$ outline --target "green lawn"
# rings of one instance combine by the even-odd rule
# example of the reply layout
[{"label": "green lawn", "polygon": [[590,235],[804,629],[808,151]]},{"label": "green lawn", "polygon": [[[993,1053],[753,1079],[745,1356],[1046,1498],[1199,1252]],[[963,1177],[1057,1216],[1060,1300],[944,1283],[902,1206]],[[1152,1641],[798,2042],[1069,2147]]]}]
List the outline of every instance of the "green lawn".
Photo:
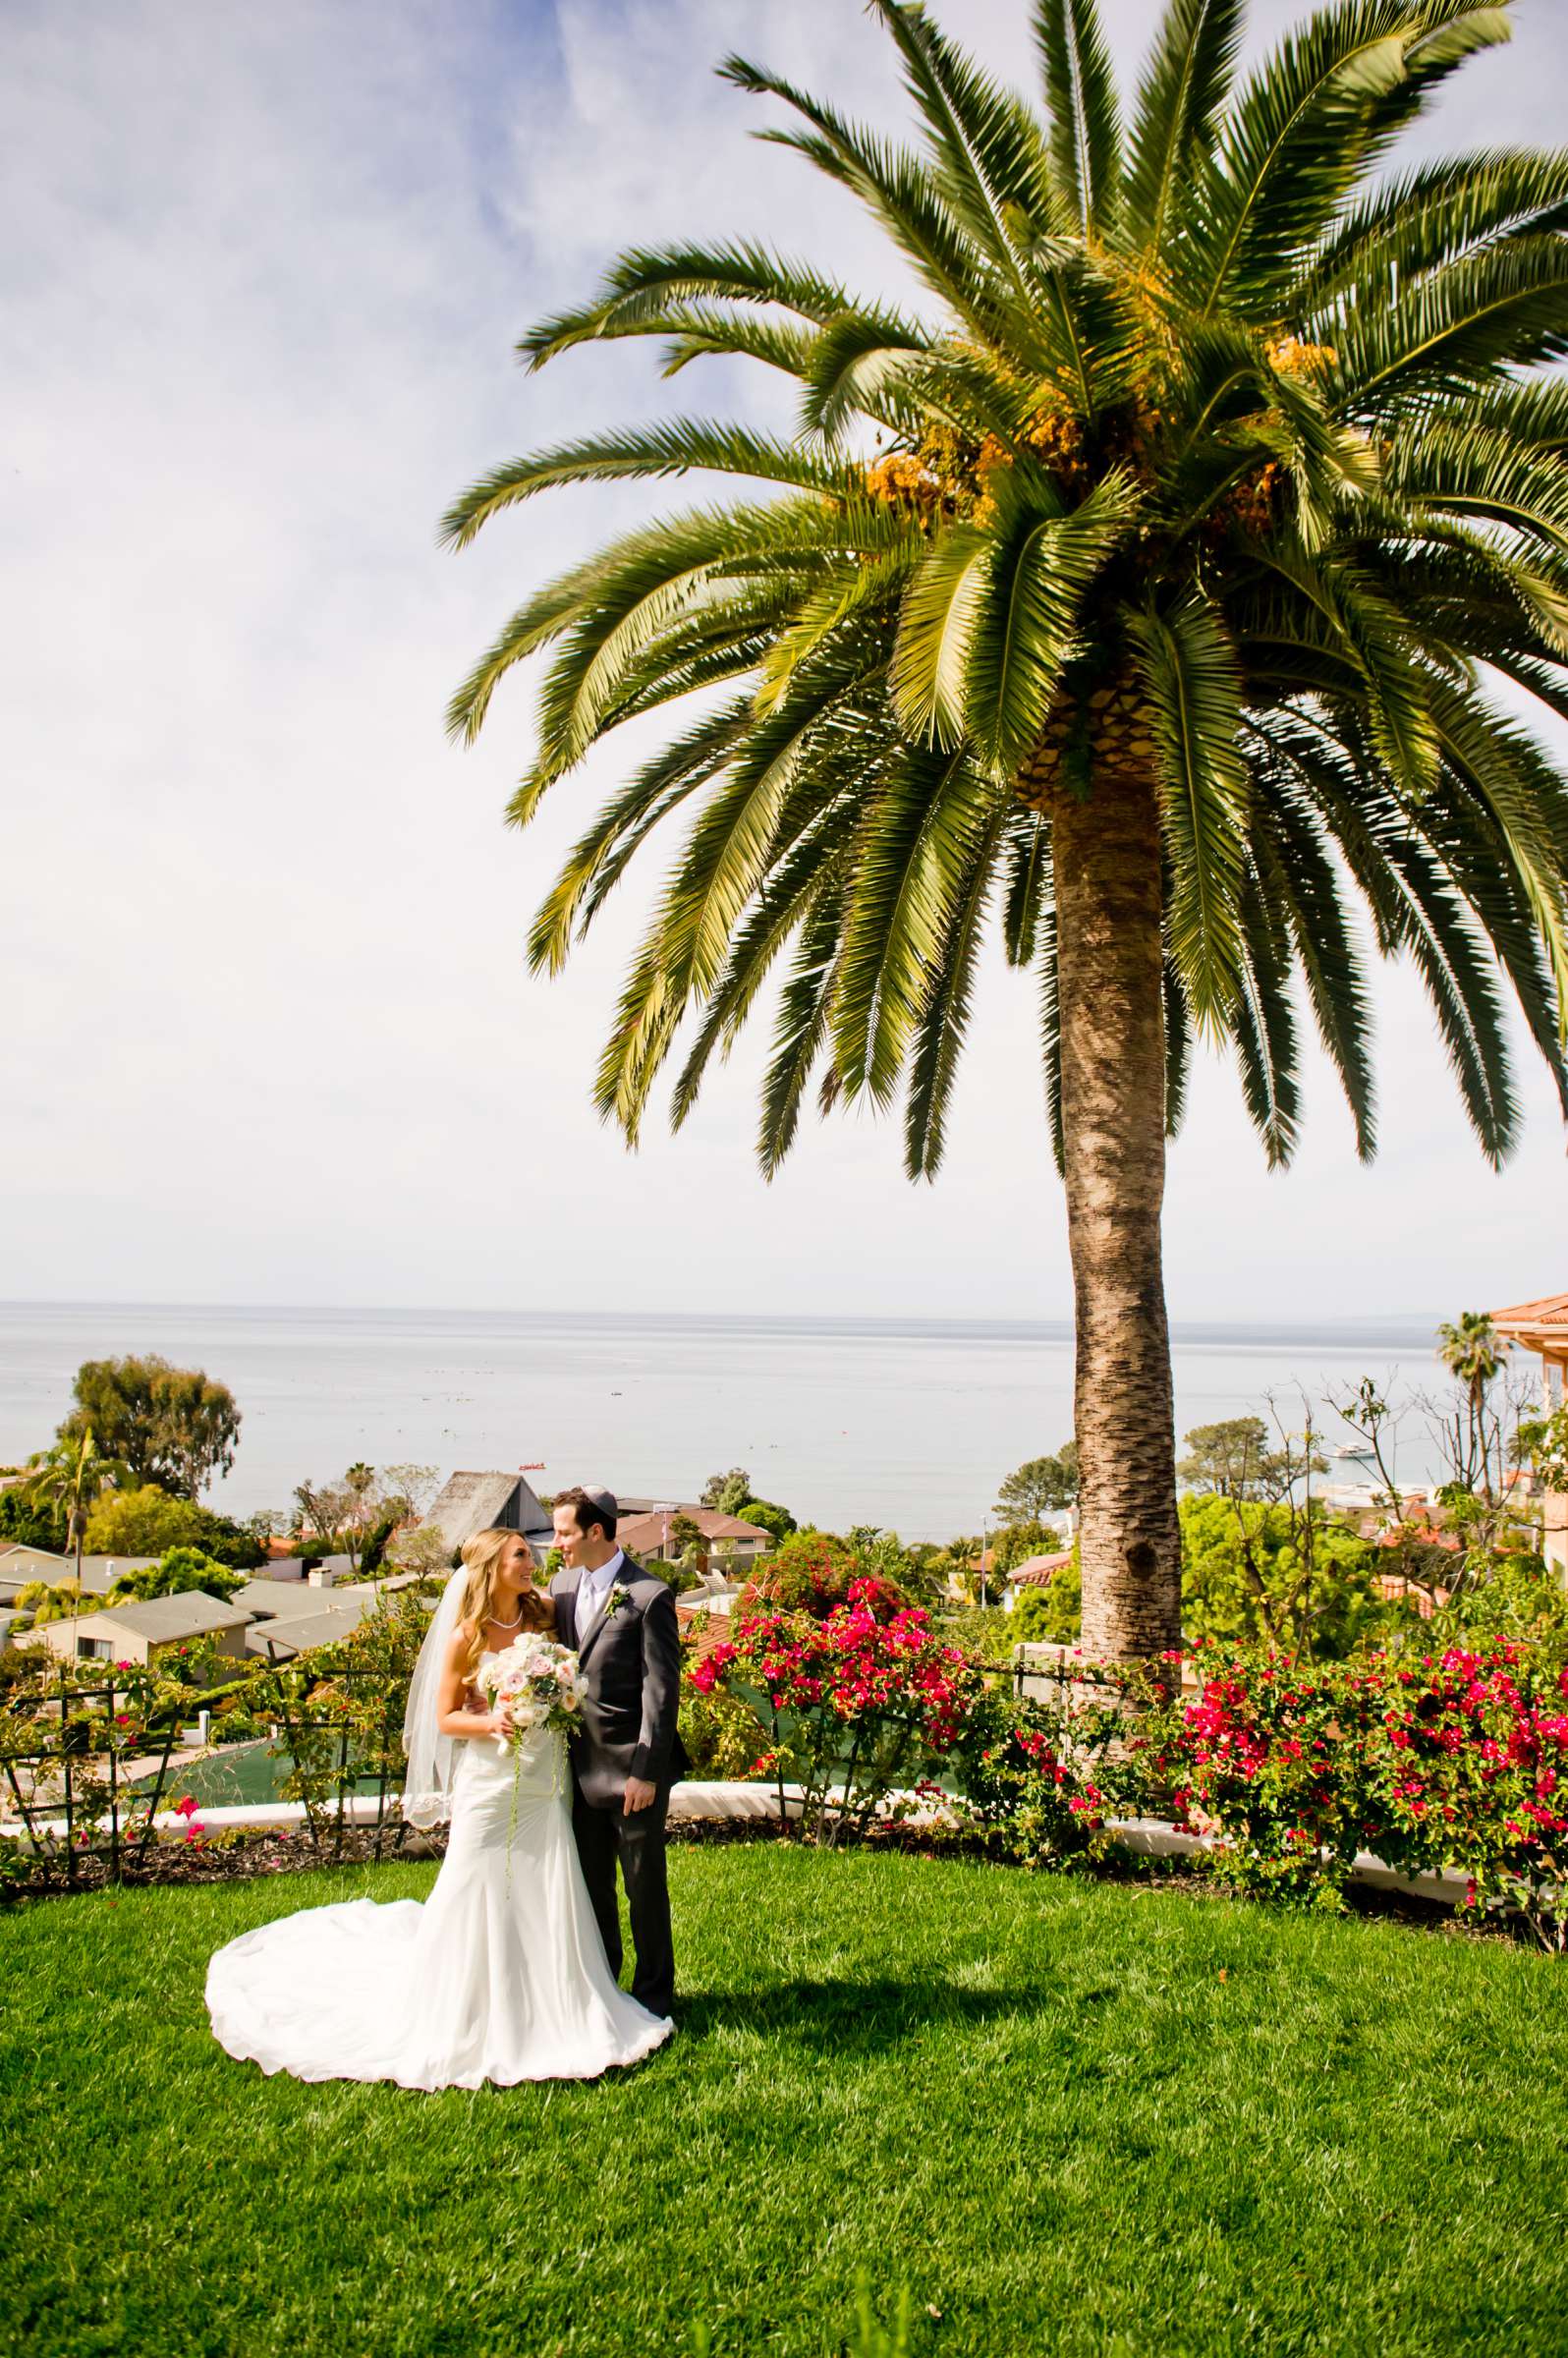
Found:
[{"label": "green lawn", "polygon": [[853,2323],[859,2271],[886,2321],[901,2287],[914,2301],[913,2354],[1005,2358],[1017,2353],[1556,2353],[1568,2346],[1568,1969],[1521,1950],[1372,1922],[1300,1919],[1132,1886],[1080,1884],[964,1864],[751,1846],[671,1854],[687,2012],[680,2038],[635,2074],[592,2085],[437,2096],[265,2080],[210,2042],[200,1996],[207,1952],[244,1928],[319,1900],[423,1893],[432,1866],[392,1866],[46,1902],[0,1919],[5,1994],[0,2066],[0,2347],[123,2358],[402,2358],[405,2353],[627,2358],[701,2351],[807,2358],[864,2345]]}]

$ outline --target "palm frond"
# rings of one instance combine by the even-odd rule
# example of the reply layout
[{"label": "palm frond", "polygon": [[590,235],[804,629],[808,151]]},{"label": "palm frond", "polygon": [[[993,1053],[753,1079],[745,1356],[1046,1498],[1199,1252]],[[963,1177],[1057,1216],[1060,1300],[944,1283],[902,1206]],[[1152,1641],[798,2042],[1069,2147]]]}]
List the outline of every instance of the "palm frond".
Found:
[{"label": "palm frond", "polygon": [[1006,840],[1002,936],[1008,965],[1020,969],[1034,962],[1041,910],[1051,883],[1051,845],[1048,825],[1032,813],[1015,813]]},{"label": "palm frond", "polygon": [[1114,79],[1094,0],[1034,0],[1033,31],[1045,85],[1054,179],[1061,203],[1071,222],[1087,236],[1112,226],[1120,197],[1121,137]]},{"label": "palm frond", "polygon": [[1011,814],[998,803],[971,840],[947,900],[946,918],[926,959],[924,995],[916,1018],[909,1052],[909,1084],[905,1113],[905,1169],[911,1179],[934,1180],[945,1150],[947,1112],[972,1015],[975,970],[995,873],[995,855]]},{"label": "palm frond", "polygon": [[1176,1139],[1184,1122],[1194,1041],[1192,1017],[1180,972],[1172,959],[1167,956],[1162,963],[1162,1013],[1164,1043],[1164,1129],[1167,1140]]},{"label": "palm frond", "polygon": [[847,912],[832,1012],[833,1064],[845,1095],[853,1100],[865,1093],[880,1107],[890,1103],[921,1005],[926,969],[949,923],[976,846],[995,808],[995,796],[977,775],[967,749],[948,755],[925,749],[910,749],[892,767],[882,789],[869,801],[855,851],[857,887]]},{"label": "palm frond", "polygon": [[1212,144],[1215,126],[1231,84],[1240,38],[1244,0],[1170,0],[1140,88],[1136,117],[1128,145],[1125,204],[1128,234],[1143,252],[1158,260],[1174,224],[1179,232],[1185,210],[1180,194]]},{"label": "palm frond", "polygon": [[1220,1034],[1235,1000],[1241,954],[1239,900],[1244,871],[1250,782],[1241,749],[1242,684],[1233,649],[1214,607],[1194,592],[1164,615],[1149,613],[1130,617],[1159,767],[1161,818],[1172,876],[1168,926],[1170,952],[1201,1030]]},{"label": "palm frond", "polygon": [[1239,901],[1241,951],[1232,1025],[1246,1106],[1263,1145],[1268,1168],[1283,1168],[1290,1162],[1298,1137],[1300,1103],[1297,1034],[1290,992],[1291,943],[1280,912],[1264,903],[1255,871],[1245,877]]},{"label": "palm frond", "polygon": [[445,514],[439,534],[444,545],[466,547],[492,516],[542,491],[577,482],[668,478],[701,471],[753,478],[832,498],[853,496],[863,489],[861,475],[795,446],[740,427],[700,421],[676,420],[642,428],[592,436],[507,463],[480,479]]},{"label": "palm frond", "polygon": [[1372,1032],[1372,1004],[1363,966],[1343,904],[1335,870],[1314,813],[1282,787],[1267,757],[1255,768],[1260,824],[1254,842],[1263,891],[1288,923],[1320,1040],[1337,1072],[1353,1119],[1358,1156],[1371,1161],[1375,1146],[1374,1092],[1368,1046]]},{"label": "palm frond", "polygon": [[566,962],[579,913],[587,895],[605,896],[652,828],[695,791],[715,776],[745,741],[750,717],[750,700],[742,698],[706,716],[643,766],[575,844],[533,921],[528,947],[532,970],[558,973]]},{"label": "palm frond", "polygon": [[1342,405],[1352,416],[1374,421],[1405,407],[1500,386],[1508,370],[1560,358],[1568,348],[1568,239],[1532,235],[1467,255],[1427,273],[1406,290],[1391,272],[1381,284],[1371,272],[1359,281],[1355,303],[1340,303],[1310,320],[1311,331],[1328,338],[1336,358],[1330,377]]},{"label": "palm frond", "polygon": [[852,297],[840,283],[776,255],[756,244],[739,242],[715,247],[682,246],[628,251],[611,268],[597,296],[588,305],[538,323],[522,337],[517,350],[535,370],[560,353],[586,341],[658,331],[670,309],[695,303],[724,302],[775,307],[820,324],[851,306]]},{"label": "palm frond", "polygon": [[1568,151],[1504,150],[1447,159],[1385,180],[1372,195],[1341,216],[1303,275],[1301,287],[1306,309],[1316,314],[1339,297],[1359,298],[1372,275],[1394,274],[1401,289],[1408,289],[1426,270],[1448,266],[1470,253],[1510,239],[1561,232],[1568,224]]},{"label": "palm frond", "polygon": [[773,1051],[762,1085],[757,1150],[763,1175],[774,1178],[794,1142],[798,1129],[801,1103],[813,1069],[827,1045],[842,919],[840,907],[825,897],[804,929],[794,964],[782,993],[774,1031]]},{"label": "palm frond", "polygon": [[1053,894],[1043,902],[1040,915],[1037,957],[1038,1015],[1042,1088],[1045,1118],[1054,1163],[1059,1176],[1066,1174],[1066,1151],[1061,1083],[1061,1022],[1056,907]]},{"label": "palm frond", "polygon": [[989,490],[998,515],[992,533],[993,554],[980,590],[980,619],[966,650],[965,720],[981,758],[996,777],[1013,775],[1040,736],[1063,671],[1080,648],[1085,599],[1133,521],[1138,497],[1131,479],[1118,472],[1107,473],[1077,507],[1063,514],[1050,480],[1033,469],[1017,466],[992,476]]},{"label": "palm frond", "polygon": [[1318,239],[1381,145],[1473,49],[1508,36],[1506,13],[1443,0],[1337,0],[1278,45],[1241,90],[1227,114],[1213,167],[1205,179],[1198,304],[1204,316],[1223,304],[1245,315],[1268,317],[1301,251]]}]

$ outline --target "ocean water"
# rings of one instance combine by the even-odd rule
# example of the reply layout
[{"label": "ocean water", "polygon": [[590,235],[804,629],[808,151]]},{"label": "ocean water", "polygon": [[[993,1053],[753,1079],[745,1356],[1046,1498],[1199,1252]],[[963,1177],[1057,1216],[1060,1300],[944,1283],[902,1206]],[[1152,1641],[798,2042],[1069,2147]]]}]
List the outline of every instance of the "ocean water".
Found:
[{"label": "ocean water", "polygon": [[[748,1467],[756,1492],[828,1529],[863,1521],[893,1527],[911,1541],[979,1531],[1003,1478],[1025,1458],[1058,1446],[1071,1432],[1072,1341],[1066,1322],[978,1321],[99,1305],[0,1304],[0,1463],[14,1463],[48,1440],[69,1407],[74,1371],[84,1359],[149,1350],[205,1370],[234,1390],[244,1418],[235,1467],[209,1500],[231,1514],[287,1506],[297,1482],[333,1480],[353,1461],[432,1463],[441,1470],[531,1467],[535,1488],[596,1481],[631,1494],[692,1499],[713,1470]],[[1265,1411],[1270,1393],[1299,1428],[1301,1390],[1316,1405],[1370,1374],[1395,1389],[1433,1385],[1433,1318],[1306,1326],[1184,1325],[1173,1338],[1178,1433],[1227,1416]],[[1412,1413],[1401,1435],[1399,1477],[1417,1481],[1429,1473],[1423,1421]]]}]

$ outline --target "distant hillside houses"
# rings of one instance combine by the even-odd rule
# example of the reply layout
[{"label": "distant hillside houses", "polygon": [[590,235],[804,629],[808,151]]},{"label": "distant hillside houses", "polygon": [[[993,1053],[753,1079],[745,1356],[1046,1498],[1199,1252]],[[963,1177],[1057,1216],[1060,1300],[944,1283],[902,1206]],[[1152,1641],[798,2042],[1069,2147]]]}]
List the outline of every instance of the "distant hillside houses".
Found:
[{"label": "distant hillside houses", "polygon": [[[554,1542],[550,1513],[521,1472],[455,1472],[434,1501],[426,1520],[438,1529],[454,1555],[467,1540],[485,1528],[515,1530],[527,1537],[538,1562],[542,1563]],[[741,1518],[666,1494],[662,1496],[619,1496],[618,1542],[630,1556],[642,1561],[669,1558],[676,1551],[670,1529],[678,1516],[689,1519],[700,1535],[700,1552],[704,1566],[722,1553],[743,1571],[773,1547],[769,1532]]]},{"label": "distant hillside houses", "polygon": [[[53,1587],[77,1581],[76,1557],[18,1544],[0,1546],[0,1605],[13,1605],[22,1590],[39,1581]],[[149,1568],[162,1560],[157,1557],[84,1555],[81,1568],[81,1585],[84,1594],[103,1596],[125,1575]]]},{"label": "distant hillside houses", "polygon": [[[314,1563],[275,1558],[225,1601],[200,1589],[110,1604],[107,1594],[126,1575],[157,1568],[162,1558],[84,1556],[80,1567],[84,1610],[31,1626],[16,1608],[21,1593],[40,1582],[54,1589],[78,1581],[75,1556],[15,1544],[0,1544],[0,1645],[39,1648],[61,1660],[126,1660],[145,1666],[167,1652],[201,1644],[232,1660],[286,1661],[357,1631],[380,1593],[416,1584],[414,1573],[356,1580],[347,1554]],[[699,1534],[696,1549],[703,1609],[722,1611],[774,1542],[767,1531],[743,1519],[683,1498],[639,1496],[620,1499],[619,1541],[631,1557],[656,1566],[681,1552],[675,1525],[683,1517]],[[452,1474],[427,1514],[452,1558],[476,1532],[493,1527],[519,1531],[542,1565],[554,1544],[550,1513],[522,1472],[468,1470]]]}]

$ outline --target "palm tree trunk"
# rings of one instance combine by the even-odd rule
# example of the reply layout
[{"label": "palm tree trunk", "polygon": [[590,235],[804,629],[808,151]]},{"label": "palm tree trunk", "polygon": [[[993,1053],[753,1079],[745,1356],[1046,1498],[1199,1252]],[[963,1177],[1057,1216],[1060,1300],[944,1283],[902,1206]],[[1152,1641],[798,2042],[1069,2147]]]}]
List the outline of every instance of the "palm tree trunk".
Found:
[{"label": "palm tree trunk", "polygon": [[1076,1321],[1075,1428],[1080,1459],[1085,1654],[1107,1658],[1147,1657],[1180,1645],[1180,1568],[1169,1338],[1160,1261],[1165,1153],[1165,1072],[1162,996],[1161,864],[1151,747],[1125,706],[1099,716],[1092,792],[1084,800],[1059,784],[1051,805],[1057,924],[1061,1098]]}]

